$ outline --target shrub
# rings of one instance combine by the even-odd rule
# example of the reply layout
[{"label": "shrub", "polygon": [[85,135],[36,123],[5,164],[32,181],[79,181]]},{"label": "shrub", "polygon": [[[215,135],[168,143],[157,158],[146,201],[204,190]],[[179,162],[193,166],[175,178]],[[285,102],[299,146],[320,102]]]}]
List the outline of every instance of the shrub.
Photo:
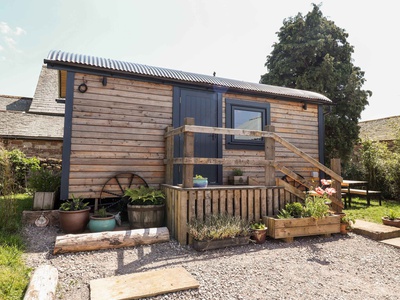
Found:
[{"label": "shrub", "polygon": [[56,172],[49,170],[41,168],[42,169],[32,171],[32,172],[28,180],[28,188],[34,191],[35,192],[56,192],[59,187],[61,183],[61,177],[59,172]]},{"label": "shrub", "polygon": [[17,149],[13,149],[15,150],[9,151],[3,150],[8,153],[8,159],[10,160],[14,174],[15,174],[15,180],[18,188],[17,192],[26,192],[27,180],[28,175],[31,170],[33,171],[40,169],[40,163],[39,159],[35,157],[27,158],[23,152]]},{"label": "shrub", "polygon": [[201,220],[193,219],[189,224],[189,233],[196,241],[213,240],[231,238],[239,236],[245,236],[249,235],[249,225],[247,221],[243,220],[239,217],[235,216],[231,216],[226,214],[220,214],[218,215],[213,215],[206,217],[205,221]]}]

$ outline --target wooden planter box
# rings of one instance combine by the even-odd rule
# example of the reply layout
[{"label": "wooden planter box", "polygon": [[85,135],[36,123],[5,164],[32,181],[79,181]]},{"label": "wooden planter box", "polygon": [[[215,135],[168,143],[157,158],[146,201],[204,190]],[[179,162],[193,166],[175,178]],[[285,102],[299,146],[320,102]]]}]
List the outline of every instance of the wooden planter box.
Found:
[{"label": "wooden planter box", "polygon": [[193,240],[192,247],[197,251],[203,251],[217,249],[224,248],[232,246],[236,246],[247,245],[249,242],[249,236],[244,236],[246,237],[239,237],[224,239],[219,240],[215,240],[199,241]]},{"label": "wooden planter box", "polygon": [[54,209],[55,197],[55,193],[53,192],[35,192],[34,198],[33,209],[34,210],[52,210]]},{"label": "wooden planter box", "polygon": [[270,217],[263,217],[263,222],[267,225],[268,229],[268,236],[277,239],[284,239],[288,242],[292,242],[294,237],[306,236],[315,235],[329,235],[333,233],[340,233],[340,215],[333,215],[317,220],[313,218],[301,218],[285,219],[281,219]]},{"label": "wooden planter box", "polygon": [[387,219],[389,218],[382,217],[382,221],[384,225],[399,227],[400,227],[400,218],[397,218],[393,220]]}]

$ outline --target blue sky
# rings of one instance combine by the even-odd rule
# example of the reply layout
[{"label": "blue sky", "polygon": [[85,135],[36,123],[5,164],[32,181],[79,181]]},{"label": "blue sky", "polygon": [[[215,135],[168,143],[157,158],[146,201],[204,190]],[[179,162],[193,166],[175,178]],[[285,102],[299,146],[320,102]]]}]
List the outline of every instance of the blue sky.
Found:
[{"label": "blue sky", "polygon": [[[131,0],[35,0],[0,0],[0,94],[32,97],[43,61],[52,49],[97,56],[210,75],[215,71],[217,76],[258,83],[261,75],[267,71],[264,64],[274,42],[284,19],[295,15],[300,12],[304,15],[312,9],[312,1],[300,0],[269,1],[265,0]],[[400,68],[398,56],[397,8],[395,0],[387,0],[383,2],[355,0],[324,0],[321,7],[323,14],[349,33],[348,41],[355,47],[354,64],[364,70],[367,81],[363,88],[371,90],[374,94],[369,100],[370,104],[362,114],[362,121],[400,115],[400,91],[397,87],[397,72]]]}]

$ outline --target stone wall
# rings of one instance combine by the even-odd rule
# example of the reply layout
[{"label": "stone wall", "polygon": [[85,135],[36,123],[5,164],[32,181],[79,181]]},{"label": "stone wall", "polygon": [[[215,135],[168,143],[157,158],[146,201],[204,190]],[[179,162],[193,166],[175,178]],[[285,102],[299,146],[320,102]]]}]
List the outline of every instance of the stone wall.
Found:
[{"label": "stone wall", "polygon": [[26,157],[31,157],[35,156],[39,158],[45,159],[50,158],[58,160],[62,160],[62,150],[63,140],[50,140],[28,139],[8,139],[0,138],[0,146],[2,145],[6,150],[18,149],[25,153]]}]

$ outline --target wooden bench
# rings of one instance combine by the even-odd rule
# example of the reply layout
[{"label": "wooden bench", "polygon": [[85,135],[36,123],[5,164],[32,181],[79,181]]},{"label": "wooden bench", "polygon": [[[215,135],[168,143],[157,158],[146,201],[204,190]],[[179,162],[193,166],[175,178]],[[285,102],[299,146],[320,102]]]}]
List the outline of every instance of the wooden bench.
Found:
[{"label": "wooden bench", "polygon": [[367,190],[362,189],[358,189],[350,188],[351,189],[346,188],[342,188],[342,193],[344,193],[346,194],[345,201],[348,200],[349,206],[350,208],[351,204],[351,195],[359,195],[366,196],[367,200],[367,204],[368,206],[370,205],[370,201],[371,195],[375,195],[378,196],[380,207],[382,204],[382,202],[381,191]]}]

